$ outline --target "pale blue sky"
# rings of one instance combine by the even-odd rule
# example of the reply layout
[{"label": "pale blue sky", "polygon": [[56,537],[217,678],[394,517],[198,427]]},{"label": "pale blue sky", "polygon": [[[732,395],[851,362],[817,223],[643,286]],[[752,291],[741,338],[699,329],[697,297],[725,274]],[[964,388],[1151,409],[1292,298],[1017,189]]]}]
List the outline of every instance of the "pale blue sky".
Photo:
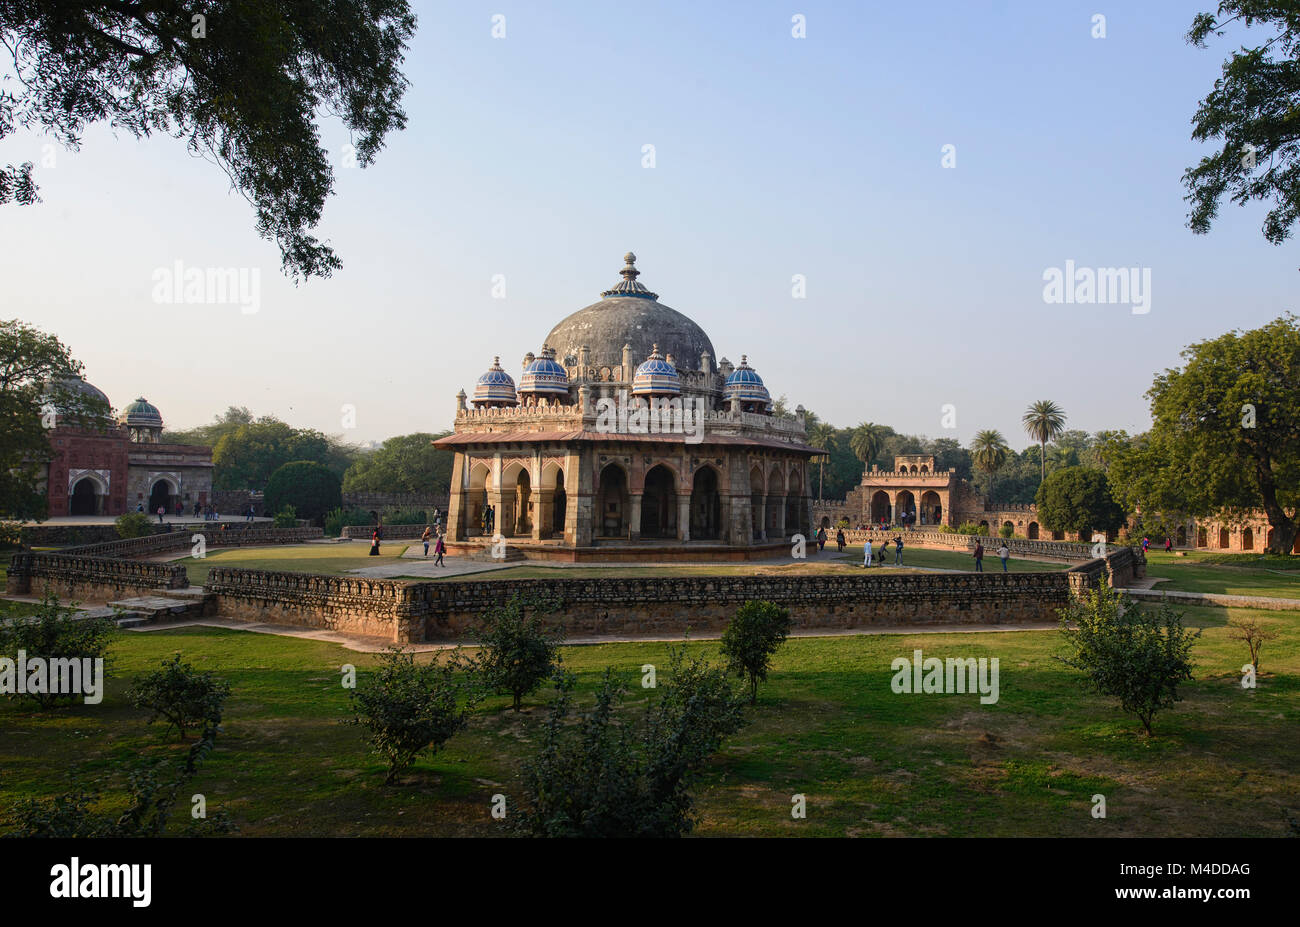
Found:
[{"label": "pale blue sky", "polygon": [[[201,423],[231,403],[339,434],[342,404],[356,406],[354,441],[449,427],[457,388],[468,389],[497,353],[512,375],[555,323],[616,282],[623,252],[636,251],[645,284],[708,331],[720,356],[747,356],[772,390],[842,426],[873,419],[903,431],[968,440],[978,428],[999,427],[1017,448],[1028,443],[1018,419],[1030,400],[1053,398],[1068,412],[1070,428],[1146,428],[1145,389],[1186,343],[1296,310],[1300,256],[1294,243],[1274,248],[1259,233],[1264,209],[1228,206],[1209,237],[1187,231],[1180,173],[1199,156],[1188,122],[1240,33],[1197,51],[1182,36],[1208,0],[1141,4],[1047,2],[877,4],[799,3],[424,3],[407,66],[409,123],[369,170],[341,169],[321,230],[345,262],[334,278],[295,287],[279,273],[279,251],[254,235],[250,206],[230,193],[224,175],[165,137],[142,143],[93,129],[78,154],[58,150],[55,168],[38,168],[44,204],[0,209],[0,317],[16,316],[60,335],[118,407],[145,394],[175,428]],[[1134,316],[1126,306],[1045,305],[1042,272],[1070,260],[1080,267],[1150,267],[1152,311]],[[151,299],[155,268],[184,265],[261,268],[261,310],[244,315],[237,306],[159,305]],[[23,135],[0,142],[0,163],[42,159],[44,138]],[[791,299],[791,275],[807,276],[807,299]],[[943,404],[957,406],[957,430],[940,427]],[[807,39],[791,38],[792,14],[806,15]],[[491,38],[492,14],[506,15],[506,39]],[[347,141],[336,123],[324,135],[334,152]],[[1090,36],[1095,12],[1107,16],[1105,39]],[[506,299],[491,298],[493,274],[505,275]],[[642,145],[656,145],[656,167],[642,168]],[[956,146],[956,168],[940,166],[945,144]]]}]

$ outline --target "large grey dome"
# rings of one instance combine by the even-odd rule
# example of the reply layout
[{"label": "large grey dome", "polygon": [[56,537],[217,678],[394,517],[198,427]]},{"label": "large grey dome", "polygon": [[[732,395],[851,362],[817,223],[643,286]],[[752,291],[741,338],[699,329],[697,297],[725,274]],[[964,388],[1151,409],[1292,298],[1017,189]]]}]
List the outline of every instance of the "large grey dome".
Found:
[{"label": "large grey dome", "polygon": [[546,341],[561,361],[578,357],[580,347],[589,347],[589,363],[593,365],[616,365],[622,363],[623,345],[630,344],[634,366],[646,360],[656,344],[661,355],[672,354],[676,365],[681,369],[698,370],[702,352],[708,352],[714,364],[716,358],[710,338],[696,323],[682,313],[660,303],[657,296],[636,280],[635,255],[625,254],[625,266],[621,272],[623,281],[613,288],[602,293],[602,300],[577,311],[564,319],[552,329]]}]

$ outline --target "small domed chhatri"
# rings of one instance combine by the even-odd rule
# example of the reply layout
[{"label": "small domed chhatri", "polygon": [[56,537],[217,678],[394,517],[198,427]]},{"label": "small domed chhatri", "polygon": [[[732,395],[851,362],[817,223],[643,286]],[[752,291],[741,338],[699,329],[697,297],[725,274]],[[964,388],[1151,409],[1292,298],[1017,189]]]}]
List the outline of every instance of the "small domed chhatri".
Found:
[{"label": "small domed chhatri", "polygon": [[472,402],[476,408],[510,406],[517,405],[517,396],[514,381],[500,365],[500,357],[495,356],[491,367],[477,379]]},{"label": "small domed chhatri", "polygon": [[538,398],[551,397],[569,397],[569,383],[566,371],[555,359],[555,350],[544,344],[541,355],[526,364],[518,389],[519,394]]},{"label": "small domed chhatri", "polygon": [[119,419],[120,423],[127,427],[132,441],[139,443],[158,443],[163,429],[163,419],[158,409],[144,398],[140,397],[126,407]]},{"label": "small domed chhatri", "polygon": [[760,376],[747,364],[747,355],[742,355],[741,363],[725,380],[724,393],[727,399],[738,401],[743,412],[771,412],[771,397]]},{"label": "small domed chhatri", "polygon": [[736,369],[724,358],[718,364],[710,337],[690,318],[658,302],[658,295],[639,282],[635,253],[626,253],[620,283],[602,292],[602,300],[566,317],[549,332],[540,355],[526,354],[518,392],[497,361],[476,385],[471,409],[463,390],[458,394],[454,432],[433,443],[454,453],[446,539],[452,553],[483,556],[496,537],[510,538],[510,550],[529,559],[580,561],[638,558],[747,560],[789,551],[790,536],[812,534],[809,461],[825,453],[808,445],[802,408],[794,415],[774,414],[768,389],[744,358]]},{"label": "small domed chhatri", "polygon": [[657,344],[652,347],[652,351],[647,360],[637,367],[633,378],[632,395],[639,397],[664,397],[679,396],[681,392],[681,379],[674,365],[668,362],[659,352]]}]

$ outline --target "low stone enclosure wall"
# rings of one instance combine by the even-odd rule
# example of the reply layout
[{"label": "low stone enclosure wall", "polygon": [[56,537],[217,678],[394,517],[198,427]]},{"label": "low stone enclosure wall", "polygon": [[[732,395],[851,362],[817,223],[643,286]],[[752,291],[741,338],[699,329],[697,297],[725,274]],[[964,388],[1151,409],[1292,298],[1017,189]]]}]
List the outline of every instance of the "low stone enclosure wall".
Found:
[{"label": "low stone enclosure wall", "polygon": [[560,608],[551,619],[568,633],[599,635],[663,633],[676,635],[691,630],[721,630],[744,601],[755,599],[775,601],[790,608],[796,627],[837,629],[889,625],[965,624],[1004,625],[1053,622],[1072,596],[1108,580],[1117,586],[1130,582],[1137,564],[1132,551],[1124,548],[1104,560],[1099,558],[1065,571],[1029,573],[894,573],[835,575],[674,577],[615,580],[593,579],[495,580],[423,583],[214,567],[205,588],[217,596],[217,614],[254,621],[307,626],[382,637],[400,643],[450,638],[472,628],[487,610],[517,595],[553,598]]},{"label": "low stone enclosure wall", "polygon": [[210,525],[180,528],[174,531],[65,549],[60,553],[87,556],[118,557],[138,557],[191,548],[195,534],[203,534],[205,546],[210,549],[246,546],[258,546],[296,544],[323,538],[323,530],[319,528],[305,528],[283,529],[261,527],[255,528],[223,529]]},{"label": "low stone enclosure wall", "polygon": [[145,562],[118,558],[29,552],[12,555],[7,575],[6,592],[11,595],[43,594],[48,589],[62,599],[77,601],[103,601],[128,595],[144,595],[162,588],[176,589],[187,588],[189,584],[185,566]]},{"label": "low stone enclosure wall", "polygon": [[[419,539],[422,535],[426,526],[422,524],[390,525],[385,524],[383,528],[383,540],[400,540]],[[350,525],[343,528],[342,536],[351,539],[359,539],[370,540],[376,526],[372,525]],[[432,521],[428,524],[432,528]]]},{"label": "low stone enclosure wall", "polygon": [[[1123,587],[1144,574],[1145,558],[1132,548],[1120,548],[1103,559],[1094,559],[1062,571],[1019,573],[890,573],[659,577],[618,580],[578,578],[421,582],[214,567],[205,585],[218,615],[258,622],[298,625],[380,637],[399,643],[448,638],[474,626],[485,612],[518,594],[555,599],[560,608],[551,619],[569,634],[682,634],[689,630],[721,630],[744,600],[765,599],[790,607],[796,627],[839,629],[887,625],[965,624],[1006,625],[1056,622],[1058,609],[1076,595],[1103,582]],[[40,594],[48,587],[61,597],[91,602],[189,585],[184,566],[78,553],[42,554],[28,552],[12,557],[7,586],[9,594]],[[166,535],[121,542],[136,555],[154,554]],[[269,530],[263,535],[294,543],[302,532]],[[176,543],[189,544],[189,533],[175,531]]]},{"label": "low stone enclosure wall", "polygon": [[[973,551],[977,541],[982,541],[990,560],[1001,543],[1005,543],[1012,556],[1073,563],[1093,558],[1091,544],[1071,542],[978,536],[930,530],[909,531],[897,529],[886,530],[870,529],[843,529],[847,543],[859,546],[869,539],[876,545],[900,535],[904,542],[904,549],[910,546],[923,548],[962,551]],[[836,529],[828,529],[828,547],[835,544]],[[1109,545],[1107,550],[1114,549],[1117,545]]]}]

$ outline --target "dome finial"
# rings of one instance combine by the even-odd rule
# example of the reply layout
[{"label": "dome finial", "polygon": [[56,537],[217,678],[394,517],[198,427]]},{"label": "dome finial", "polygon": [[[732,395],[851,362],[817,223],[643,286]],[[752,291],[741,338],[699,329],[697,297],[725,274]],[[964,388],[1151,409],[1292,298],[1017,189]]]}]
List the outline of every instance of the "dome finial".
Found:
[{"label": "dome finial", "polygon": [[612,289],[601,292],[602,298],[623,297],[636,297],[652,299],[658,299],[657,294],[650,291],[636,279],[641,273],[635,266],[636,255],[629,251],[624,256],[625,265],[619,273],[623,280]]}]

